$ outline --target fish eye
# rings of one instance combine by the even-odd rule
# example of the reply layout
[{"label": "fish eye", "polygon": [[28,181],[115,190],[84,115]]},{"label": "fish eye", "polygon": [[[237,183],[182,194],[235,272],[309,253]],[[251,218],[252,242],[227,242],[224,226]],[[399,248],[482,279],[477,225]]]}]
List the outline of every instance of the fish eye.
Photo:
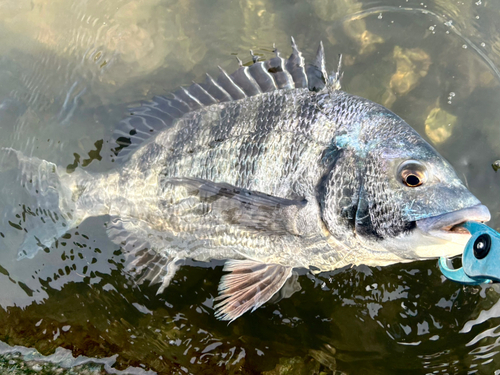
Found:
[{"label": "fish eye", "polygon": [[427,180],[426,170],[425,166],[421,163],[417,161],[413,160],[407,160],[400,165],[398,169],[398,175],[401,181],[405,186],[412,187],[417,187],[423,184]]}]

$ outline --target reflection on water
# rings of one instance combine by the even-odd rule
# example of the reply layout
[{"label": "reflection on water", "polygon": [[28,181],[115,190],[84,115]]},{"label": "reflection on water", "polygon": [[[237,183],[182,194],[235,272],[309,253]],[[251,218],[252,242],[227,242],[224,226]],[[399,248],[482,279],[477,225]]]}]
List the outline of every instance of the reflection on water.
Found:
[{"label": "reflection on water", "polygon": [[[290,35],[294,35],[306,58],[314,55],[319,39],[324,41],[330,69],[334,69],[338,53],[344,54],[344,89],[383,104],[399,114],[447,157],[471,190],[490,208],[493,228],[500,230],[499,175],[491,167],[500,154],[500,93],[498,69],[500,62],[499,4],[495,2],[399,1],[312,0],[308,2],[252,1],[199,3],[187,0],[35,1],[7,1],[0,2],[0,147],[8,146],[72,169],[80,166],[101,172],[113,167],[107,151],[107,140],[128,106],[196,80],[203,81],[204,72],[215,73],[217,64],[231,71],[237,66],[233,53],[249,63],[248,48],[265,57],[271,56],[273,41],[288,55]],[[301,291],[274,304],[268,304],[229,325],[213,318],[213,301],[222,272],[219,263],[183,267],[165,293],[156,296],[158,286],[136,285],[124,271],[120,249],[106,237],[105,218],[90,218],[32,259],[16,260],[25,233],[52,219],[49,212],[36,212],[34,200],[15,185],[16,170],[0,174],[0,323],[0,368],[45,370],[70,367],[77,373],[98,373],[125,369],[129,372],[307,374],[324,373],[369,374],[424,373],[493,373],[499,369],[500,310],[497,286],[463,287],[443,279],[434,260],[381,268],[355,267],[316,276],[300,276]],[[62,363],[57,357],[66,350],[83,359]]]}]

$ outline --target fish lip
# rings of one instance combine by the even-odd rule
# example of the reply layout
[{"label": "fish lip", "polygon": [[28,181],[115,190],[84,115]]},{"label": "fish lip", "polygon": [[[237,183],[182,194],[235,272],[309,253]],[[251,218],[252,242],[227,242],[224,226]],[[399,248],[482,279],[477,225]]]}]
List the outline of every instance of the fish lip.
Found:
[{"label": "fish lip", "polygon": [[470,233],[460,225],[467,221],[484,222],[491,220],[491,215],[487,207],[481,204],[470,207],[436,216],[423,219],[417,221],[417,227],[425,232],[438,231],[449,233],[470,235]]}]

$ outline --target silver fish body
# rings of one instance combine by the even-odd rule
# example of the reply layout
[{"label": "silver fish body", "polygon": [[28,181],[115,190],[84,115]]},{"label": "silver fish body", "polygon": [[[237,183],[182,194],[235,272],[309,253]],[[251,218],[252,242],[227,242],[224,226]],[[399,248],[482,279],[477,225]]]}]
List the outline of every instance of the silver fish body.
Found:
[{"label": "silver fish body", "polygon": [[108,232],[111,239],[122,247],[130,259],[128,268],[142,280],[162,283],[159,293],[167,286],[182,260],[188,258],[197,260],[228,259],[225,270],[232,272],[221,280],[217,314],[221,319],[234,320],[246,311],[255,309],[271,298],[291,276],[293,268],[309,268],[315,272],[331,270],[351,264],[381,265],[460,253],[469,237],[455,226],[465,220],[488,221],[489,213],[461,182],[450,165],[402,119],[387,109],[366,99],[339,90],[338,75],[332,79],[326,76],[322,45],[314,64],[306,69],[302,56],[293,42],[293,52],[288,61],[280,57],[239,69],[230,76],[223,71],[217,82],[209,77],[204,85],[195,85],[179,90],[171,99],[157,97],[123,121],[115,136],[123,149],[117,151],[120,167],[107,174],[93,175],[82,170],[76,171],[65,185],[73,193],[61,195],[61,206],[70,207],[72,226],[89,216],[111,215]]}]

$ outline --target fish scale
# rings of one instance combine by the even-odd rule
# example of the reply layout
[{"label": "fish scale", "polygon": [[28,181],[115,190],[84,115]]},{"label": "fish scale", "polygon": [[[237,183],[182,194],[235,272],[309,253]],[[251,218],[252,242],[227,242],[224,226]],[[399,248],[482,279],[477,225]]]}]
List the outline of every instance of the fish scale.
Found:
[{"label": "fish scale", "polygon": [[[126,269],[140,282],[161,283],[156,292],[162,293],[187,258],[203,261],[214,259],[226,260],[214,314],[222,320],[232,321],[248,311],[253,311],[271,298],[290,278],[296,268],[306,268],[315,273],[355,264],[375,266],[460,254],[469,236],[452,228],[464,221],[488,221],[489,211],[467,190],[450,165],[401,118],[380,105],[340,90],[340,71],[328,77],[321,42],[314,62],[308,66],[292,38],[292,53],[287,60],[279,55],[247,67],[241,65],[231,75],[222,70],[216,81],[208,75],[205,82],[181,88],[168,97],[157,97],[130,112],[120,123],[113,135],[116,145],[113,150],[117,167],[108,173],[94,174],[79,168],[69,176],[54,166],[38,174],[36,169],[49,163],[27,158],[16,152],[4,150],[32,179],[40,199],[50,195],[47,209],[60,210],[68,225],[55,225],[56,234],[42,229],[32,235],[45,246],[89,216],[110,215],[106,228],[110,239],[120,247],[126,258]],[[27,240],[21,255],[34,257],[33,240]]]}]

